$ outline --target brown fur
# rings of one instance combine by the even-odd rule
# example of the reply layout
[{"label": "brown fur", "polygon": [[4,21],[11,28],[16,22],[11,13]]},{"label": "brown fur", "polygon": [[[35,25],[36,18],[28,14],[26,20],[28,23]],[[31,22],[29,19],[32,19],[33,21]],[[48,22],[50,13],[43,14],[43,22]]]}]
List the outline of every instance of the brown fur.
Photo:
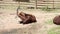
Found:
[{"label": "brown fur", "polygon": [[34,22],[36,22],[36,17],[34,15],[28,14],[22,12],[21,11],[18,15],[21,20],[22,20],[21,23],[26,24]]},{"label": "brown fur", "polygon": [[53,20],[53,23],[57,25],[60,25],[60,15],[56,16]]}]

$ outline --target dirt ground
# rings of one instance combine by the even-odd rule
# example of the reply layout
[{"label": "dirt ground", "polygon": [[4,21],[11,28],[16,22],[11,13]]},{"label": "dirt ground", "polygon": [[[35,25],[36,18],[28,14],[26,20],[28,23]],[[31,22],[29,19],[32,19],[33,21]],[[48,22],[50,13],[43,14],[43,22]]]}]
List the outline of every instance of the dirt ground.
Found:
[{"label": "dirt ground", "polygon": [[[56,25],[52,23],[53,24],[49,24],[45,23],[49,20],[52,20],[56,15],[60,15],[60,13],[58,12],[52,13],[54,12],[45,12],[41,10],[20,10],[20,13],[22,11],[23,12],[35,15],[37,20],[37,22],[36,23],[26,24],[24,25],[19,23],[20,19],[18,18],[16,14],[16,10],[7,10],[3,9],[5,10],[0,10],[0,34],[48,34],[48,30],[49,30],[55,27],[59,27],[59,25]],[[49,21],[49,23],[50,23],[50,22]],[[59,31],[60,31],[60,30],[59,29]]]}]

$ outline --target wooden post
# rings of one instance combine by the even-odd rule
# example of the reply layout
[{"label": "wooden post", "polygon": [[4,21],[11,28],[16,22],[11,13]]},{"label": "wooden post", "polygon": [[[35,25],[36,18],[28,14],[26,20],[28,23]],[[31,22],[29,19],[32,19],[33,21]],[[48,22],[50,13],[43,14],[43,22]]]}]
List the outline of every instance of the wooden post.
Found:
[{"label": "wooden post", "polygon": [[37,9],[37,0],[35,0],[35,9]]},{"label": "wooden post", "polygon": [[53,1],[53,10],[54,8],[54,0]]}]

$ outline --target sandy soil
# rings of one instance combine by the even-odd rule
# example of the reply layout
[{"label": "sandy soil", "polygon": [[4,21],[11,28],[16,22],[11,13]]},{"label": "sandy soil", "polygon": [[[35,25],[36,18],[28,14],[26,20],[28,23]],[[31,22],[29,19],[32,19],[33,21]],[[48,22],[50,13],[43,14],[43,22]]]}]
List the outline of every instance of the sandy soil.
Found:
[{"label": "sandy soil", "polygon": [[47,30],[51,29],[49,28],[57,27],[57,25],[53,24],[52,25],[44,23],[46,22],[44,21],[47,21],[49,19],[53,19],[55,16],[60,14],[60,13],[45,13],[44,11],[36,10],[32,10],[34,11],[30,10],[32,11],[28,10],[20,10],[26,13],[28,13],[32,14],[36,16],[37,22],[35,23],[28,24],[22,25],[24,24],[19,24],[19,20],[20,20],[16,15],[16,11],[14,10],[0,10],[0,34],[47,34]]}]

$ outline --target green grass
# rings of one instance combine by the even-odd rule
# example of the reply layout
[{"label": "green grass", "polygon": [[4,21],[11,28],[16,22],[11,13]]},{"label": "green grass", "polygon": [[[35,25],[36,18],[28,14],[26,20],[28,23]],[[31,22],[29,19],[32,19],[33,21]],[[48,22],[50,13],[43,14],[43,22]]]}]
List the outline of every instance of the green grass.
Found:
[{"label": "green grass", "polygon": [[50,8],[47,6],[46,6],[41,9],[44,11],[48,11],[46,12],[54,11],[56,9]]},{"label": "green grass", "polygon": [[[2,5],[4,6],[0,6],[0,9],[11,9],[12,10],[17,9],[18,5]],[[52,9],[46,6],[42,7],[41,8],[39,7],[42,11],[49,12],[57,12],[56,9]],[[25,6],[20,6],[20,9],[27,10],[29,9]],[[32,8],[31,10],[33,10]],[[59,10],[59,12],[60,12],[60,11]]]},{"label": "green grass", "polygon": [[18,6],[10,5],[6,5],[4,6],[0,6],[0,9],[16,9],[17,7]]},{"label": "green grass", "polygon": [[46,22],[44,23],[49,24],[53,24],[53,20],[51,18],[50,20],[46,20]]},{"label": "green grass", "polygon": [[48,31],[47,30],[47,34],[60,34],[60,27],[55,27],[57,28],[53,28]]}]

